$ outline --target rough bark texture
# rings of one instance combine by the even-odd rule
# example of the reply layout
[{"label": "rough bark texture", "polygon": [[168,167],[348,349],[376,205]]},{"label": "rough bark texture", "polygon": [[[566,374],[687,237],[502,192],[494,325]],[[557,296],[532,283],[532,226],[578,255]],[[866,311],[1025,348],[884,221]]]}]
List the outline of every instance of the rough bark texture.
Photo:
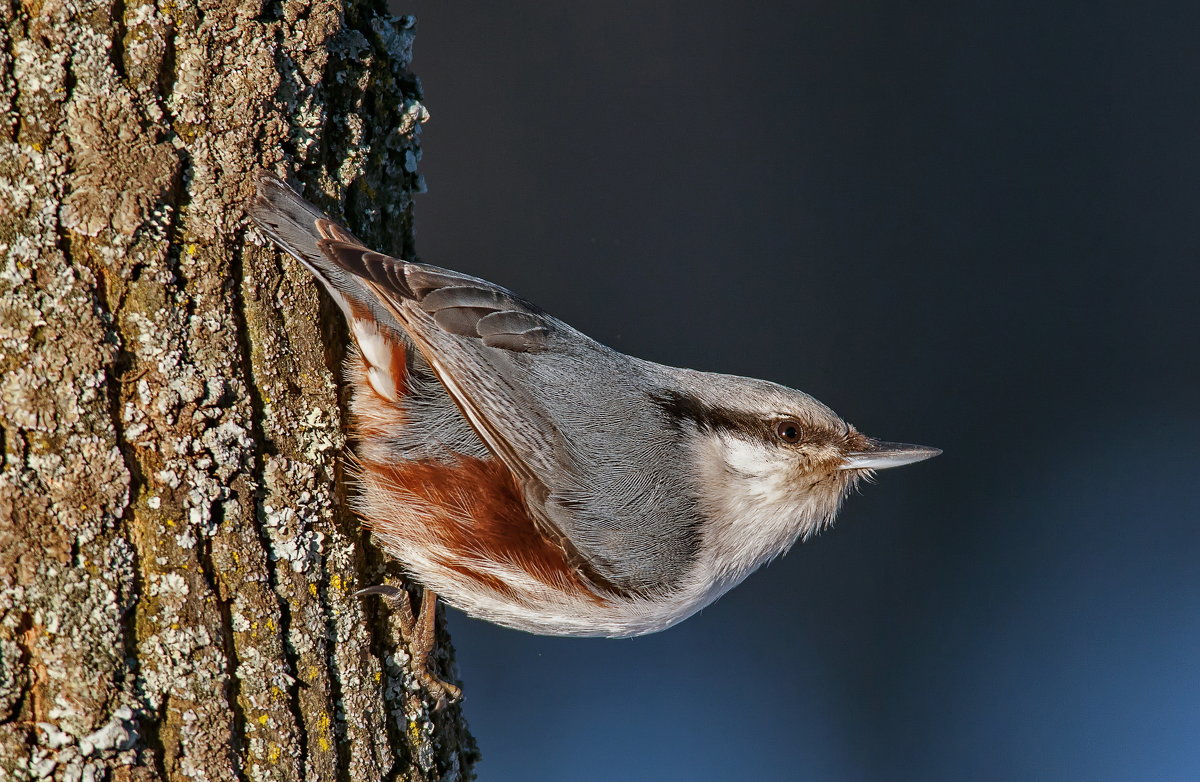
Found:
[{"label": "rough bark texture", "polygon": [[346,215],[354,231],[393,253],[411,252],[409,194],[418,187],[419,84],[407,71],[412,21],[389,18],[377,0],[0,0],[0,780],[359,780],[467,778],[476,754],[457,707],[438,712],[404,668],[407,656],[387,612],[350,594],[382,579],[381,566],[338,494],[343,434],[335,377],[340,356],[323,348],[322,332],[341,329],[302,267],[258,244],[243,212],[258,167],[299,172],[316,201]]}]

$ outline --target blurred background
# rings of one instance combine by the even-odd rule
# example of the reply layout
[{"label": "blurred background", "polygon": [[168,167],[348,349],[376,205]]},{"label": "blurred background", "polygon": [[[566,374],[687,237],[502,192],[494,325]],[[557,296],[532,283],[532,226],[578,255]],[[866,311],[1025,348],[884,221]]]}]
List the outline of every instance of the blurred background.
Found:
[{"label": "blurred background", "polygon": [[1200,4],[1140,2],[691,2],[465,3],[401,0],[393,10],[418,16],[415,65],[433,118],[424,128],[425,193],[415,205],[420,258],[503,283],[610,346],[657,362],[768,378],[813,393],[869,434],[945,448],[937,460],[889,472],[849,500],[834,529],[775,563],[690,621],[656,636],[624,641],[538,638],[448,613],[466,691],[465,710],[482,749],[481,780],[1200,780],[1200,228]]}]

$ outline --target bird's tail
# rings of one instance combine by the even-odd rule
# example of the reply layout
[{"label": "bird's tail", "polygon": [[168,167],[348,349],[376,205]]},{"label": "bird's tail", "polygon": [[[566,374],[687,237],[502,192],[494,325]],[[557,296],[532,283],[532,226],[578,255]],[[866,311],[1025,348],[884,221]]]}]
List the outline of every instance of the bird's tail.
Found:
[{"label": "bird's tail", "polygon": [[339,265],[325,249],[331,242],[342,247],[353,246],[359,254],[371,252],[347,230],[300,196],[276,176],[264,170],[257,177],[257,194],[247,211],[249,215],[273,242],[308,268],[327,290],[345,316],[351,337],[359,350],[359,355],[350,357],[348,367],[352,374],[373,390],[378,399],[360,396],[371,409],[356,410],[362,419],[394,424],[395,407],[405,394],[407,385],[406,357],[409,351],[408,339],[402,327],[367,282]]},{"label": "bird's tail", "polygon": [[377,321],[403,334],[403,329],[381,301],[376,291],[369,287],[369,280],[340,264],[329,252],[330,245],[346,248],[351,256],[360,256],[371,251],[344,227],[296,193],[292,188],[273,174],[262,170],[257,177],[257,193],[247,211],[263,233],[284,251],[298,260],[316,276],[340,307],[351,326],[358,320],[366,318]]},{"label": "bird's tail", "polygon": [[[332,229],[351,241],[361,244],[345,229],[316,207],[304,199],[275,175],[261,170],[257,176],[257,193],[247,211],[263,233],[282,249],[304,264],[329,287],[336,278],[339,282],[346,276],[326,255],[317,244]],[[335,286],[343,291],[346,287],[344,283]]]}]

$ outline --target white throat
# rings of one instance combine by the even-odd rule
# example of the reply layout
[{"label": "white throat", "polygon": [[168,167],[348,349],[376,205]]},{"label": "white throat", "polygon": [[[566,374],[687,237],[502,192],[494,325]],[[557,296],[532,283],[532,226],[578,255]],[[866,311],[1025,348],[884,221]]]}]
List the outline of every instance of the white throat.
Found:
[{"label": "white throat", "polygon": [[841,485],[806,475],[792,454],[725,432],[699,434],[694,442],[700,502],[706,518],[701,556],[718,574],[724,590],[732,587],[765,562],[784,553],[801,537],[806,538],[819,531],[831,520],[841,502],[843,491]]}]

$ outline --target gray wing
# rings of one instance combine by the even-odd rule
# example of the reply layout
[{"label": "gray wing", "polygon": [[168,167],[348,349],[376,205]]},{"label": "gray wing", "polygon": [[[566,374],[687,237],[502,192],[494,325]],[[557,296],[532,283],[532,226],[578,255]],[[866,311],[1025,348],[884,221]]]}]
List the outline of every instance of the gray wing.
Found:
[{"label": "gray wing", "polygon": [[[483,442],[511,471],[523,489],[528,506],[549,531],[562,536],[585,561],[586,569],[606,587],[641,593],[666,591],[684,574],[698,550],[693,493],[676,479],[681,469],[660,469],[676,459],[678,446],[656,405],[650,404],[638,362],[603,346],[498,285],[447,269],[400,260],[370,250],[323,216],[315,218],[321,260],[352,276],[372,293],[398,324],[402,326]],[[303,201],[282,182],[263,178],[256,210],[298,210],[290,201]]]},{"label": "gray wing", "polygon": [[536,508],[543,508],[550,491],[544,478],[557,466],[553,450],[548,448],[554,437],[554,426],[522,385],[510,382],[503,370],[510,353],[537,353],[546,350],[550,327],[544,316],[505,290],[481,280],[436,267],[407,262],[364,249],[362,245],[337,239],[319,241],[320,248],[339,266],[364,280],[390,308],[481,439],[511,470]]}]

